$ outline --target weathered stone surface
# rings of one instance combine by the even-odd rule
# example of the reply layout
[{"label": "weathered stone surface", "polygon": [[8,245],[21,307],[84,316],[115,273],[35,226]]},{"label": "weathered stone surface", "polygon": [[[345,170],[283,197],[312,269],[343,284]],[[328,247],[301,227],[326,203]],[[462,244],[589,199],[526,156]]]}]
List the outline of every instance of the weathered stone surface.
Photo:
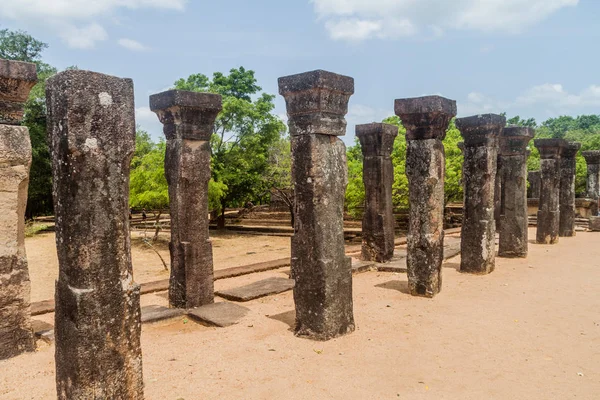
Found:
[{"label": "weathered stone surface", "polygon": [[560,213],[559,222],[559,236],[566,237],[570,237],[575,236],[575,218],[576,214],[575,205],[575,186],[576,164],[576,156],[581,146],[581,143],[573,142],[569,142],[562,148],[560,164],[560,183],[559,206]]},{"label": "weathered stone surface", "polygon": [[162,306],[156,305],[149,305],[141,308],[141,323],[152,323],[161,321],[177,317],[184,315],[185,311],[179,308],[170,308]]},{"label": "weathered stone surface", "polygon": [[494,218],[497,232],[500,229],[501,219],[502,197],[501,199],[502,189],[502,181],[501,177],[502,171],[502,160],[500,152],[501,148],[499,143],[498,148],[496,166],[496,173],[494,179]]},{"label": "weathered stone surface", "polygon": [[395,113],[400,117],[406,130],[407,148],[406,168],[409,184],[409,229],[407,239],[407,264],[409,289],[412,295],[430,297],[435,296],[441,289],[442,284],[441,269],[443,258],[444,235],[443,226],[445,157],[442,141],[449,123],[456,114],[456,105],[455,101],[436,96],[395,100]]},{"label": "weathered stone surface", "polygon": [[506,123],[505,117],[494,114],[486,114],[456,119],[456,124],[464,140],[464,162],[463,166],[464,200],[463,217],[461,239],[461,262],[460,271],[477,274],[487,274],[493,271],[495,267],[495,198],[494,194],[498,153],[498,139]]},{"label": "weathered stone surface", "polygon": [[54,343],[55,339],[54,330],[54,326],[46,322],[38,320],[32,320],[32,328],[36,339],[40,339],[49,344]]},{"label": "weathered stone surface", "polygon": [[225,327],[237,324],[249,311],[248,308],[235,304],[227,302],[217,302],[215,303],[202,306],[189,311],[188,314],[191,318],[210,325],[220,327]]},{"label": "weathered stone surface", "polygon": [[13,125],[19,125],[23,117],[23,111],[24,105],[29,95],[30,91],[37,81],[36,64],[30,63],[0,59],[0,124]]},{"label": "weathered stone surface", "polygon": [[362,260],[385,262],[392,258],[394,250],[394,234],[395,222],[393,214],[392,193],[392,188],[394,177],[391,155],[394,141],[398,133],[398,128],[394,125],[379,123],[356,125],[356,135],[360,141],[363,157],[363,180],[365,188],[365,209],[362,224]]},{"label": "weathered stone surface", "polygon": [[36,80],[36,68],[34,64],[0,60],[0,360],[9,358],[27,351],[35,351],[35,341],[31,325],[30,292],[30,282],[24,240],[24,222],[32,152],[28,129],[25,127],[6,125],[20,122],[22,115],[22,106]]},{"label": "weathered stone surface", "polygon": [[212,246],[209,239],[208,200],[208,183],[210,179],[210,138],[212,134],[215,119],[221,109],[221,95],[173,90],[150,96],[150,109],[156,113],[163,124],[167,143],[165,158],[165,173],[169,187],[171,226],[171,240],[170,244],[171,268],[169,291],[169,302],[172,307],[193,308],[214,302],[214,290]]},{"label": "weathered stone surface", "polygon": [[529,171],[527,174],[527,180],[529,183],[527,194],[527,198],[534,198],[539,199],[541,183],[541,171]]},{"label": "weathered stone surface", "polygon": [[586,161],[587,167],[587,197],[594,199],[600,198],[600,150],[592,150],[590,151],[583,151],[582,155]]},{"label": "weathered stone surface", "polygon": [[279,93],[285,98],[288,115],[288,123],[292,140],[292,177],[295,189],[295,224],[291,247],[291,274],[295,281],[294,298],[296,309],[295,335],[308,337],[317,340],[326,340],[352,332],[355,328],[353,314],[351,260],[345,256],[343,226],[343,208],[347,178],[346,147],[336,136],[345,134],[346,124],[347,103],[354,90],[354,82],[352,78],[319,70],[291,76],[279,78]]},{"label": "weathered stone surface", "polygon": [[534,129],[526,127],[511,126],[504,128],[501,138],[500,158],[502,167],[499,178],[501,182],[500,207],[499,246],[498,256],[503,257],[526,257],[528,252],[528,230],[527,185],[527,160],[529,153],[527,149],[528,144],[535,134]]},{"label": "weathered stone surface", "polygon": [[294,280],[290,279],[275,277],[269,278],[236,288],[224,289],[217,292],[217,295],[228,300],[244,302],[267,296],[281,293],[290,290],[294,288]]},{"label": "weathered stone surface", "polygon": [[135,147],[135,119],[132,81],[83,70],[69,70],[58,74],[47,81],[48,130],[50,137],[53,166],[53,189],[59,274],[56,284],[56,310],[55,314],[57,395],[59,399],[143,399],[142,359],[140,341],[141,326],[139,297],[141,288],[133,281],[128,215],[129,179],[130,163]]},{"label": "weathered stone surface", "polygon": [[593,216],[589,218],[589,229],[592,231],[596,232],[600,232],[600,217],[598,216]]},{"label": "weathered stone surface", "polygon": [[559,219],[560,217],[559,204],[560,182],[560,156],[566,141],[559,139],[537,139],[533,142],[538,149],[540,154],[541,174],[541,180],[539,204],[539,208],[537,216],[537,225],[536,242],[540,244],[554,244],[558,242]]}]

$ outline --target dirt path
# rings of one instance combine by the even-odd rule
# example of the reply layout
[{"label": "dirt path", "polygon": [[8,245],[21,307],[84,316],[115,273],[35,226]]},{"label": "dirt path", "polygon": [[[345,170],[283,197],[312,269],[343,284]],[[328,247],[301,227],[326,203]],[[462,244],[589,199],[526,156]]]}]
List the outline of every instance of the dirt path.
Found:
[{"label": "dirt path", "polygon": [[[496,272],[488,276],[463,275],[456,271],[458,257],[445,264],[443,292],[433,300],[412,297],[406,293],[406,276],[371,272],[356,275],[354,281],[354,305],[357,330],[353,334],[324,343],[295,338],[289,329],[294,316],[291,292],[246,303],[252,312],[239,324],[226,329],[207,328],[182,319],[143,327],[143,344],[146,399],[363,399],[582,399],[597,400],[600,390],[600,233],[579,233],[576,238],[564,238],[555,246],[530,245],[530,258],[523,260],[498,259]],[[54,399],[53,346],[44,346],[38,352],[0,363],[0,399]],[[237,285],[259,277],[282,274],[281,270],[217,282],[218,285]],[[144,299],[144,303],[162,298],[154,295]]]},{"label": "dirt path", "polygon": [[[213,256],[215,269],[221,269],[239,266],[286,257],[290,252],[290,237],[240,235],[229,233],[210,232],[213,245]],[[26,239],[25,242],[32,285],[31,298],[32,302],[54,298],[54,283],[58,274],[58,263],[54,233],[42,233]],[[132,234],[132,259],[134,271],[134,278],[137,283],[142,283],[169,278],[169,272],[164,270],[164,266],[155,252],[141,241],[144,237],[141,232],[135,230]],[[160,239],[154,246],[169,265],[169,253],[168,246],[169,234],[160,234]]]}]

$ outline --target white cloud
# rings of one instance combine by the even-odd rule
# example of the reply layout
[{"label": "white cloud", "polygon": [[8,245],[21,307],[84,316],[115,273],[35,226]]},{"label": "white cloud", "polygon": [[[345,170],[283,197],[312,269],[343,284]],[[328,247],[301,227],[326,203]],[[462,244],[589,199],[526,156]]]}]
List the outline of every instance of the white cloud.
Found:
[{"label": "white cloud", "polygon": [[106,39],[108,35],[105,29],[100,23],[100,19],[110,17],[114,21],[114,14],[123,9],[134,10],[144,8],[164,9],[180,11],[184,9],[188,0],[54,0],[3,0],[0,9],[0,18],[10,19],[19,22],[26,30],[28,25],[37,26],[45,26],[59,35],[70,47],[86,49],[93,48],[96,43]]},{"label": "white cloud", "polygon": [[103,27],[96,23],[93,23],[84,27],[80,28],[70,25],[64,26],[60,35],[63,40],[67,43],[69,47],[83,49],[88,49],[93,48],[96,42],[105,40],[108,36]]},{"label": "white cloud", "polygon": [[591,85],[577,93],[572,93],[566,90],[561,84],[553,83],[546,83],[534,86],[524,91],[514,99],[506,101],[498,100],[478,92],[469,93],[465,102],[458,102],[458,113],[461,117],[483,113],[493,113],[508,112],[509,116],[514,115],[527,116],[544,112],[536,117],[547,117],[572,113],[584,113],[600,107],[600,85]]},{"label": "white cloud", "polygon": [[118,44],[123,47],[130,50],[134,51],[141,52],[149,50],[149,48],[141,43],[132,39],[122,38],[118,40]]},{"label": "white cloud", "polygon": [[341,39],[354,41],[370,38],[396,38],[423,33],[433,38],[441,36],[445,30],[452,29],[474,30],[488,32],[517,33],[539,22],[563,7],[578,5],[579,0],[374,0],[310,0],[319,19],[324,20],[326,28],[333,39]]},{"label": "white cloud", "polygon": [[163,137],[163,126],[160,122],[156,114],[150,110],[150,108],[146,106],[136,107],[135,111],[136,125],[137,125],[147,132],[156,140]]}]

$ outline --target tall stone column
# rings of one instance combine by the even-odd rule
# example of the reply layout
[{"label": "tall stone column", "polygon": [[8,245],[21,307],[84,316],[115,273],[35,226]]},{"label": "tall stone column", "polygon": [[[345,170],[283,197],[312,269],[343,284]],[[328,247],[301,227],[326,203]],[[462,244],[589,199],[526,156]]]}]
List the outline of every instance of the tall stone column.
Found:
[{"label": "tall stone column", "polygon": [[559,224],[559,236],[566,237],[570,237],[575,236],[575,217],[576,213],[575,206],[575,186],[576,164],[576,156],[581,146],[581,143],[573,142],[567,142],[561,152],[560,171],[560,183],[559,206],[560,211]]},{"label": "tall stone column", "polygon": [[27,127],[20,126],[23,114],[23,106],[37,80],[35,64],[10,61],[0,59],[0,361],[36,349],[30,318],[30,281],[24,241],[24,224],[32,151]]},{"label": "tall stone column", "polygon": [[56,75],[47,81],[48,129],[52,154],[54,207],[56,218],[56,239],[59,264],[59,275],[56,285],[55,333],[56,341],[56,372],[58,399],[143,399],[140,305],[140,287],[133,280],[128,213],[130,163],[135,147],[135,123],[133,81],[82,70],[69,70]]},{"label": "tall stone column", "polygon": [[506,123],[505,117],[494,114],[485,114],[469,117],[456,119],[456,124],[464,140],[464,201],[463,220],[461,234],[461,260],[460,271],[477,274],[487,274],[493,271],[495,266],[495,200],[494,191],[496,183],[496,179],[499,137]]},{"label": "tall stone column", "polygon": [[600,150],[592,150],[590,151],[583,151],[581,155],[585,158],[587,166],[587,197],[594,199],[600,198]]},{"label": "tall stone column", "polygon": [[503,257],[526,257],[528,252],[528,217],[527,194],[527,160],[529,153],[527,149],[528,144],[535,134],[534,129],[527,127],[511,126],[504,128],[501,138],[500,155],[502,166],[500,178],[501,182],[501,205],[500,217],[501,223],[498,228],[499,234],[499,247],[498,256]]},{"label": "tall stone column", "polygon": [[169,291],[169,302],[172,307],[183,308],[194,308],[214,302],[214,275],[212,247],[209,237],[208,202],[208,184],[211,176],[210,169],[211,154],[210,140],[214,127],[214,121],[222,108],[220,95],[172,90],[150,96],[150,109],[157,113],[159,119],[164,125],[164,131],[167,141],[165,160],[165,173],[169,187],[169,196],[171,223],[171,240],[170,244],[171,268]]},{"label": "tall stone column", "polygon": [[346,126],[345,116],[349,99],[354,91],[354,82],[352,78],[320,70],[279,78],[279,92],[286,100],[289,128],[291,137],[292,167],[292,179],[294,183],[295,211],[294,235],[291,242],[291,276],[295,280],[294,297],[296,309],[295,334],[317,340],[326,340],[352,332],[355,328],[353,314],[351,260],[345,256],[343,226],[343,212],[347,175],[346,147],[338,137],[345,134]]},{"label": "tall stone column", "polygon": [[502,161],[500,152],[501,150],[501,146],[498,142],[498,150],[496,166],[496,174],[494,178],[494,218],[497,231],[500,229],[501,219],[502,197],[501,199],[502,187],[502,182],[501,178],[502,170]]},{"label": "tall stone column", "polygon": [[400,99],[395,100],[395,112],[400,118],[406,130],[407,147],[406,172],[409,183],[409,229],[407,239],[407,259],[408,281],[410,293],[416,296],[433,297],[440,292],[442,285],[441,269],[443,258],[444,234],[443,226],[444,220],[444,192],[445,154],[442,142],[450,121],[456,114],[456,102],[439,96],[428,96],[416,98]]},{"label": "tall stone column", "polygon": [[365,188],[365,210],[362,225],[362,259],[368,261],[385,262],[391,260],[394,250],[394,236],[395,222],[393,214],[392,193],[392,187],[394,179],[393,167],[391,157],[394,141],[398,133],[398,128],[394,125],[379,123],[356,125],[356,135],[360,141],[363,157],[363,180]]},{"label": "tall stone column", "polygon": [[563,139],[537,139],[533,142],[538,149],[540,154],[541,171],[539,207],[537,215],[537,225],[536,242],[540,244],[554,244],[558,242],[559,220],[560,215],[559,206],[560,182],[560,157],[562,150],[566,143]]},{"label": "tall stone column", "polygon": [[540,195],[541,177],[541,171],[531,171],[527,173],[527,179],[529,183],[528,198],[534,198],[539,199]]}]

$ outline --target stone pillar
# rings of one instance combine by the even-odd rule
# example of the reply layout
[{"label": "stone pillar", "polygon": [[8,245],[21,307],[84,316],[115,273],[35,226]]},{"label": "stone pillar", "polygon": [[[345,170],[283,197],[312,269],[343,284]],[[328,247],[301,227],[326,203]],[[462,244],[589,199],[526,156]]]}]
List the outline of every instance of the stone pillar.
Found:
[{"label": "stone pillar", "polygon": [[528,193],[527,198],[534,198],[539,199],[540,194],[541,178],[541,171],[531,171],[527,173],[527,179],[529,183]]},{"label": "stone pillar", "polygon": [[418,98],[400,99],[395,100],[395,112],[400,118],[406,130],[407,147],[406,172],[409,183],[409,229],[407,239],[407,259],[408,281],[410,293],[416,296],[433,297],[440,292],[442,285],[441,269],[443,258],[444,236],[443,226],[444,220],[444,194],[445,154],[442,142],[450,121],[456,114],[456,102],[439,96],[427,96]]},{"label": "stone pillar", "polygon": [[135,147],[135,123],[133,83],[131,79],[124,79],[82,70],[69,70],[56,75],[47,81],[48,130],[53,164],[53,189],[59,274],[56,286],[55,332],[56,342],[56,373],[58,399],[143,399],[140,305],[140,287],[133,281],[128,213],[130,163]]},{"label": "stone pillar", "polygon": [[326,340],[352,332],[355,328],[353,314],[351,260],[345,256],[343,225],[343,213],[347,174],[346,147],[338,137],[346,133],[345,116],[349,99],[354,91],[354,82],[352,78],[320,70],[290,76],[279,78],[279,93],[285,98],[291,139],[292,165],[292,179],[294,183],[295,213],[294,235],[291,241],[291,277],[295,280],[294,297],[296,309],[295,334],[317,340]]},{"label": "stone pillar", "polygon": [[594,199],[600,198],[600,150],[593,150],[591,151],[583,151],[582,154],[586,161],[587,167],[587,197]]},{"label": "stone pillar", "polygon": [[560,213],[559,208],[560,178],[560,154],[566,142],[561,139],[537,139],[533,142],[538,149],[540,154],[541,176],[539,207],[537,215],[537,227],[536,242],[540,244],[554,244],[558,242],[559,220]]},{"label": "stone pillar", "polygon": [[502,163],[500,151],[501,151],[500,138],[498,140],[498,150],[496,166],[496,174],[494,177],[494,218],[496,227],[496,231],[500,229],[501,219],[502,197],[501,199],[502,187],[502,182],[501,178],[502,170]]},{"label": "stone pillar", "polygon": [[527,149],[528,144],[535,134],[534,129],[527,127],[511,126],[504,128],[501,138],[500,155],[502,166],[500,178],[501,182],[501,204],[500,217],[501,223],[498,228],[499,234],[499,247],[498,256],[503,257],[526,257],[528,252],[528,220],[527,193],[527,160],[529,153]]},{"label": "stone pillar", "polygon": [[208,184],[211,176],[210,169],[211,154],[210,139],[213,132],[215,119],[222,108],[220,95],[172,90],[150,96],[150,109],[157,113],[159,119],[164,125],[164,131],[167,141],[165,160],[165,173],[169,187],[169,195],[171,226],[171,239],[170,246],[171,272],[169,290],[169,300],[171,307],[182,308],[194,308],[214,302],[214,276],[212,246],[209,237],[208,202]]},{"label": "stone pillar", "polygon": [[570,237],[575,236],[575,218],[576,214],[575,205],[575,186],[576,164],[576,156],[581,146],[581,143],[573,142],[568,142],[562,150],[560,165],[560,183],[559,206],[560,213],[559,222],[559,236],[566,237]]},{"label": "stone pillar", "polygon": [[395,222],[393,214],[392,193],[392,187],[394,179],[393,167],[391,157],[394,141],[398,133],[398,128],[394,125],[379,123],[356,125],[356,135],[360,141],[363,157],[363,180],[365,188],[365,209],[362,225],[362,259],[368,261],[374,261],[382,263],[391,260],[394,250],[394,238]]},{"label": "stone pillar", "polygon": [[485,114],[469,117],[456,119],[456,124],[464,140],[464,200],[463,219],[461,235],[461,262],[460,271],[477,274],[487,274],[493,271],[495,266],[495,202],[494,191],[496,183],[496,179],[499,137],[506,123],[505,117],[494,114]]},{"label": "stone pillar", "polygon": [[37,80],[35,64],[4,60],[0,59],[0,361],[36,349],[30,318],[30,282],[24,240],[24,223],[32,152],[28,129],[19,125],[23,114],[23,106]]}]

